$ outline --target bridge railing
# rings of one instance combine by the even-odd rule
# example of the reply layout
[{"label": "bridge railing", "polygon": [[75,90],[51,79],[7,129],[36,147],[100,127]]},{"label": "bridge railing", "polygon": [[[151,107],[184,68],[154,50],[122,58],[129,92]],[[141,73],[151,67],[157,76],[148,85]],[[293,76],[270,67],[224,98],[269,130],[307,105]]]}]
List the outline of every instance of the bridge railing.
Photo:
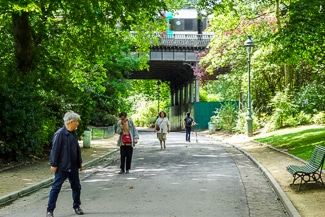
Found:
[{"label": "bridge railing", "polygon": [[174,46],[179,47],[206,47],[209,43],[213,36],[213,34],[160,34],[158,35],[159,39],[159,46],[174,47]]}]

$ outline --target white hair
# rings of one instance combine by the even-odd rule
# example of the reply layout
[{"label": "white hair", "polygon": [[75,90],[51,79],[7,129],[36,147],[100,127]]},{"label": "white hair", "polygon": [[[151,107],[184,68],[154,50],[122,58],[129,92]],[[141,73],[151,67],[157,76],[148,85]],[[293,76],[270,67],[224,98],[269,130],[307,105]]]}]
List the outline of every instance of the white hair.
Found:
[{"label": "white hair", "polygon": [[72,111],[68,111],[70,112],[65,113],[63,120],[64,120],[64,124],[66,125],[70,123],[72,121],[78,120],[80,119],[80,115]]}]

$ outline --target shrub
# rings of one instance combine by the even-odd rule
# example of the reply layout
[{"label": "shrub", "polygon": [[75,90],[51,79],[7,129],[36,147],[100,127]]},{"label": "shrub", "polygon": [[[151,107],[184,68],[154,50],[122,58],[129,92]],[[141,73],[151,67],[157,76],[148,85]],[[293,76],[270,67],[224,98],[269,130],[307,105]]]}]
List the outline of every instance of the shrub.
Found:
[{"label": "shrub", "polygon": [[116,124],[118,120],[116,116],[109,114],[105,111],[99,110],[97,109],[96,111],[92,113],[91,117],[90,124],[97,127],[108,126],[112,126]]},{"label": "shrub", "polygon": [[313,116],[313,122],[316,124],[324,124],[325,122],[325,113],[323,112],[319,112],[319,113]]},{"label": "shrub", "polygon": [[287,117],[289,118],[285,119],[284,124],[284,126],[289,127],[295,127],[299,124],[298,123],[295,118],[291,116],[292,117]]},{"label": "shrub", "polygon": [[294,112],[294,105],[291,103],[289,95],[287,90],[283,92],[278,92],[271,101],[269,105],[269,107],[271,107],[273,111],[271,116],[269,125],[273,126],[274,129],[278,129],[285,126],[286,125],[285,121],[292,117],[292,115]]},{"label": "shrub", "polygon": [[214,113],[215,113],[219,120],[220,125],[221,129],[227,130],[229,131],[233,131],[235,126],[236,126],[237,113],[236,108],[233,104],[229,102],[222,105],[220,109],[216,109]]},{"label": "shrub", "polygon": [[312,120],[312,116],[310,114],[306,114],[302,111],[301,110],[295,118],[295,121],[296,119],[298,125],[311,124]]},{"label": "shrub", "polygon": [[325,109],[324,104],[325,106],[325,87],[324,83],[316,84],[318,83],[310,83],[300,88],[295,97],[295,104],[298,106],[299,110],[303,110],[305,113],[310,114],[314,114],[318,111],[322,111]]},{"label": "shrub", "polygon": [[[236,127],[235,125],[234,131],[240,133],[244,134],[247,133],[247,112],[243,112],[243,111],[238,113],[238,117],[236,123]],[[253,121],[253,131],[255,131],[260,128],[261,125],[259,119],[253,115],[252,117]]]},{"label": "shrub", "polygon": [[22,83],[18,83],[16,84],[12,83],[9,85],[0,85],[0,96],[1,100],[0,109],[1,110],[0,117],[0,140],[2,144],[0,147],[0,158],[10,160],[20,161],[31,156],[42,154],[43,148],[43,144],[45,144],[48,137],[48,131],[43,131],[43,128],[47,126],[48,122],[52,123],[51,119],[45,119],[43,107],[39,106],[40,98],[37,91],[30,85],[26,85]]}]

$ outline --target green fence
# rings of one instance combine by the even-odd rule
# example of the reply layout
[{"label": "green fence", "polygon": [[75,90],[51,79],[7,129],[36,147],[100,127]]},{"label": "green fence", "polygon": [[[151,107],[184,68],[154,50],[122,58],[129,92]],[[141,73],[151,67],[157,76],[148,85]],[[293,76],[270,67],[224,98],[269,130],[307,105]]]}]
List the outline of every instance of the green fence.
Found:
[{"label": "green fence", "polygon": [[195,129],[199,130],[203,130],[208,129],[208,124],[210,121],[210,117],[216,114],[214,112],[217,108],[220,109],[222,105],[230,102],[231,103],[236,107],[238,107],[238,101],[225,101],[223,102],[195,102],[194,105],[194,119],[197,124],[198,124]]},{"label": "green fence", "polygon": [[115,126],[109,126],[107,127],[89,127],[91,130],[91,139],[103,139],[108,138],[114,136],[115,132]]}]

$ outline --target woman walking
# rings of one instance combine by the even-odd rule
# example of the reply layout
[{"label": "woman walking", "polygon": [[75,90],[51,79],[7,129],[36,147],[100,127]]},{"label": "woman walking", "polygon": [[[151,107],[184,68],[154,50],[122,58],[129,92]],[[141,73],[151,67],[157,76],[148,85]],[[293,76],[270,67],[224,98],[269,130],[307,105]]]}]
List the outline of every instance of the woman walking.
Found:
[{"label": "woman walking", "polygon": [[159,116],[156,121],[155,124],[154,132],[157,132],[157,137],[160,143],[161,149],[166,149],[166,143],[165,145],[166,139],[166,134],[170,132],[170,123],[167,117],[166,118],[166,113],[163,111],[162,110],[159,114]]},{"label": "woman walking", "polygon": [[119,115],[120,119],[117,124],[117,133],[120,134],[117,144],[120,148],[120,158],[121,156],[120,163],[120,170],[119,174],[123,174],[124,173],[128,174],[131,167],[131,164],[133,152],[133,147],[138,143],[139,135],[137,130],[132,120],[127,118],[127,113],[122,111]]}]

